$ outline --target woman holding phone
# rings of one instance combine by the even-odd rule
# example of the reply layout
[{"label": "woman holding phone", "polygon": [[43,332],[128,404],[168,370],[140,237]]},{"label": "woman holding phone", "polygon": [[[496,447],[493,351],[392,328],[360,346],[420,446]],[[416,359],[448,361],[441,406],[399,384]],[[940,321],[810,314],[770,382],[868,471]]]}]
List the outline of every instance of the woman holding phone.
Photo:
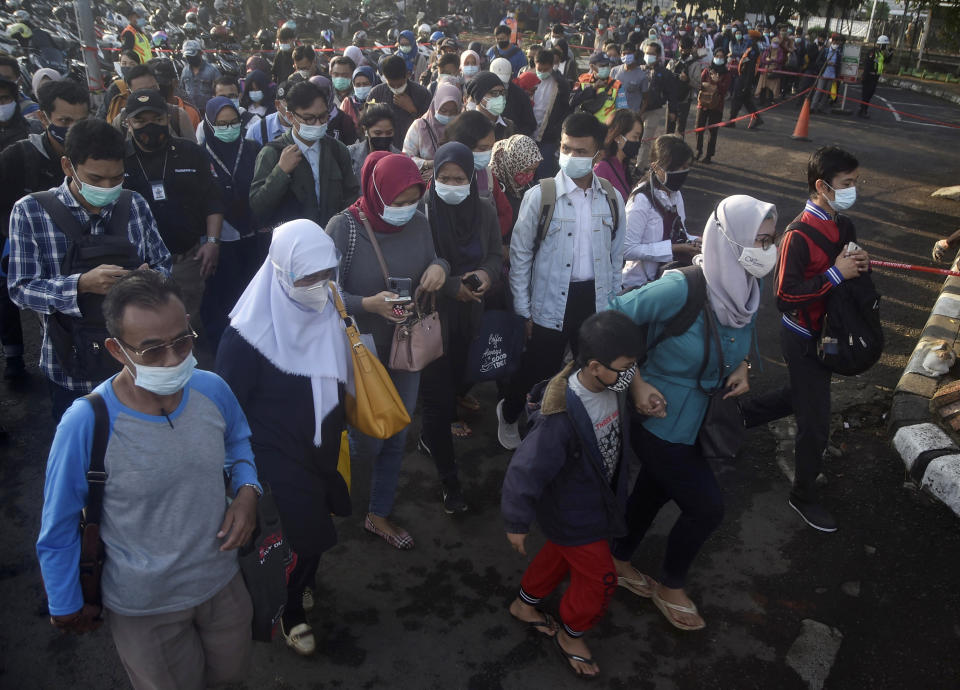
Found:
[{"label": "woman holding phone", "polygon": [[[361,196],[352,206],[331,219],[326,228],[341,255],[339,282],[346,310],[355,318],[359,331],[372,335],[379,358],[387,369],[404,404],[412,418],[419,387],[420,372],[393,371],[388,365],[395,324],[405,321],[412,307],[410,299],[417,288],[429,294],[443,288],[450,269],[447,261],[437,257],[429,224],[417,207],[426,188],[415,163],[407,156],[378,151],[368,155],[361,171]],[[372,466],[370,500],[364,528],[398,549],[411,549],[414,545],[413,536],[388,520],[393,508],[407,433],[406,428],[389,439],[377,440],[350,429],[351,455],[369,460]],[[374,233],[389,273],[386,282],[369,233]],[[410,289],[410,295],[399,295],[394,289]]]}]

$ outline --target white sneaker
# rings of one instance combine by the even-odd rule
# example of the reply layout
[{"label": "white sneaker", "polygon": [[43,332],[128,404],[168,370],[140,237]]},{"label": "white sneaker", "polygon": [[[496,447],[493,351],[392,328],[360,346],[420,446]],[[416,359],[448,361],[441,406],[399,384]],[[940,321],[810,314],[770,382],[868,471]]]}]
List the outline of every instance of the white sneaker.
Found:
[{"label": "white sneaker", "polygon": [[315,604],[312,589],[308,587],[309,588],[305,588],[302,597],[302,605],[304,610],[308,612],[313,610]]},{"label": "white sneaker", "polygon": [[498,425],[498,440],[503,447],[508,450],[514,450],[520,445],[521,441],[517,422],[511,423],[506,422],[503,416],[502,409],[504,404],[504,400],[500,400],[497,405],[496,410]]}]

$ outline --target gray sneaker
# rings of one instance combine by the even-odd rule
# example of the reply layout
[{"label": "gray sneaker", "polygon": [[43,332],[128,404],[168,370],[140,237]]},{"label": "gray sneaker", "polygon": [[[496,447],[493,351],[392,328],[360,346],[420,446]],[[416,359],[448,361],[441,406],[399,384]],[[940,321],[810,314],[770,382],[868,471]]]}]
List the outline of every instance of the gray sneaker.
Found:
[{"label": "gray sneaker", "polygon": [[498,423],[498,430],[497,435],[500,443],[506,450],[515,450],[521,444],[521,439],[517,422],[509,423],[504,419],[502,410],[505,400],[500,400],[497,405],[496,412]]},{"label": "gray sneaker", "polygon": [[836,532],[838,528],[836,522],[830,513],[820,503],[807,502],[791,497],[788,502],[790,506],[799,514],[806,523],[815,529],[820,531],[829,533]]}]

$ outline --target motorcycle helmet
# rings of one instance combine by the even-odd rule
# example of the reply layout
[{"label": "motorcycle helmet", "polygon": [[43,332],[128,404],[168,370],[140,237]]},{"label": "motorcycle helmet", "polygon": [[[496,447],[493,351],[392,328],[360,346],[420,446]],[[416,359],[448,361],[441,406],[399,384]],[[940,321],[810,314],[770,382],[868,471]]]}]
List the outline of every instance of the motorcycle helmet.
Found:
[{"label": "motorcycle helmet", "polygon": [[365,31],[357,31],[352,38],[352,44],[359,47],[363,47],[367,39],[367,35]]},{"label": "motorcycle helmet", "polygon": [[164,24],[168,21],[168,13],[166,9],[162,8],[158,8],[153,14],[151,18],[152,23],[156,26],[160,26]]},{"label": "motorcycle helmet", "polygon": [[213,5],[215,10],[219,12],[226,8],[226,4],[224,0],[215,0]]},{"label": "motorcycle helmet", "polygon": [[151,43],[153,47],[162,47],[166,45],[168,41],[168,37],[165,31],[160,30],[155,32],[151,37]]},{"label": "motorcycle helmet", "polygon": [[192,38],[196,36],[197,32],[197,25],[192,22],[187,22],[182,25],[181,29],[185,35]]},{"label": "motorcycle helmet", "polygon": [[26,10],[20,9],[13,13],[13,17],[17,22],[21,23],[29,21],[30,15]]},{"label": "motorcycle helmet", "polygon": [[7,35],[11,38],[22,42],[29,40],[32,36],[32,30],[26,25],[21,22],[17,22],[7,27]]},{"label": "motorcycle helmet", "polygon": [[255,36],[255,44],[266,49],[270,47],[274,44],[275,33],[267,29],[260,29]]},{"label": "motorcycle helmet", "polygon": [[186,13],[185,18],[185,22],[190,23],[196,24],[198,21],[198,12],[191,11]]},{"label": "motorcycle helmet", "polygon": [[444,38],[445,38],[445,34],[441,31],[435,31],[430,35],[429,39],[431,43],[436,43]]},{"label": "motorcycle helmet", "polygon": [[21,0],[6,0],[6,9],[11,12],[15,11],[21,7]]},{"label": "motorcycle helmet", "polygon": [[880,35],[876,41],[876,45],[890,45],[890,38],[885,35]]},{"label": "motorcycle helmet", "polygon": [[423,22],[418,28],[418,36],[424,40],[428,37],[431,31],[431,26]]},{"label": "motorcycle helmet", "polygon": [[334,42],[335,37],[333,31],[329,29],[325,29],[321,31],[320,36],[324,43],[332,47]]},{"label": "motorcycle helmet", "polygon": [[62,22],[67,21],[70,15],[70,10],[64,5],[59,5],[53,8],[52,13],[57,20]]},{"label": "motorcycle helmet", "polygon": [[230,34],[229,29],[225,26],[219,25],[212,28],[210,34],[213,39],[220,40],[224,40],[228,38]]},{"label": "motorcycle helmet", "polygon": [[386,38],[387,43],[392,45],[396,45],[399,37],[399,33],[396,28],[392,28],[387,31]]}]

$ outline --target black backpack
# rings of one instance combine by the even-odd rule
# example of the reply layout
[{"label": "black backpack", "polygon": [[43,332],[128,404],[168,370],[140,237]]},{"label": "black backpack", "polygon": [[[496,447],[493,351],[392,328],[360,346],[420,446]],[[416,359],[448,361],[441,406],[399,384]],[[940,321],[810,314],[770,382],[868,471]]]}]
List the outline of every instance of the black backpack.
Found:
[{"label": "black backpack", "polygon": [[[144,263],[129,240],[128,225],[133,192],[124,189],[113,209],[105,234],[91,235],[88,228],[83,228],[67,207],[51,191],[37,192],[31,195],[48,214],[59,231],[66,235],[70,242],[60,267],[61,275],[82,274],[103,264],[116,265],[131,271]],[[102,310],[104,296],[91,293],[78,294],[77,301],[82,316],[78,318],[59,312],[50,313],[47,320],[47,332],[60,367],[71,377],[95,381],[105,380],[117,372],[120,366],[106,350],[103,344],[108,335]]]},{"label": "black backpack", "polygon": [[[820,334],[817,343],[817,354],[820,361],[834,373],[850,376],[865,372],[878,361],[883,351],[884,337],[879,312],[880,295],[876,289],[869,274],[863,274],[856,278],[845,280],[828,293]],[[787,230],[797,230],[820,248],[833,262],[843,249],[843,244],[838,246],[830,242],[818,231],[805,223],[796,221],[788,226]]]}]

